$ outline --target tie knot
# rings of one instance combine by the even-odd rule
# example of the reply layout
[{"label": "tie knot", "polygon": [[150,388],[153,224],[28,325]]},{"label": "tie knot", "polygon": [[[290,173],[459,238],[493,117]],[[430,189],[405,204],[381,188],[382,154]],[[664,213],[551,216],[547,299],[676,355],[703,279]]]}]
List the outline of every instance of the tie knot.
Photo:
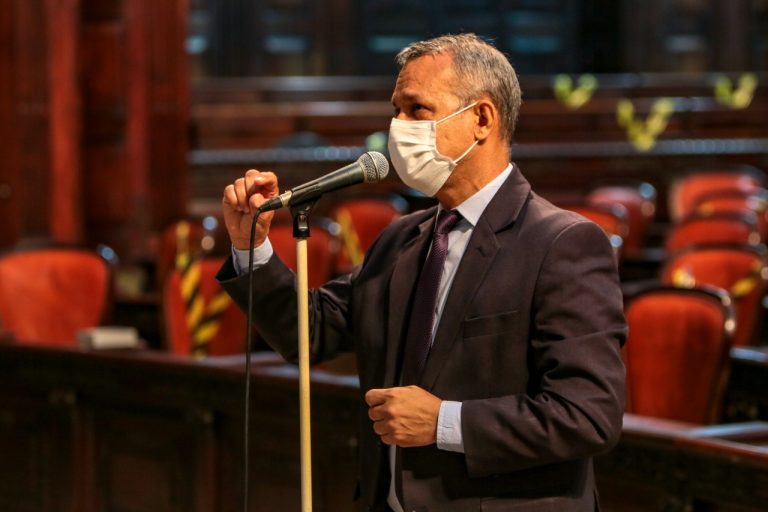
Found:
[{"label": "tie knot", "polygon": [[452,230],[462,217],[458,211],[454,210],[441,210],[438,215],[436,223],[436,234],[447,234]]}]

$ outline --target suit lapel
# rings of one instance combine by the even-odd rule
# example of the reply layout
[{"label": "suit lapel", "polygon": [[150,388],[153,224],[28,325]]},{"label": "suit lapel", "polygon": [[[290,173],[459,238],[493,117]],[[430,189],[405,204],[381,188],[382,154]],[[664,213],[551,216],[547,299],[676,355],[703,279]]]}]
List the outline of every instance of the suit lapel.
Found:
[{"label": "suit lapel", "polygon": [[446,362],[457,339],[466,308],[475,294],[499,248],[495,234],[485,221],[481,218],[474,230],[458,269],[446,300],[421,381],[422,386],[427,390],[431,389],[441,369]]},{"label": "suit lapel", "polygon": [[396,262],[390,282],[389,299],[389,312],[386,349],[386,369],[383,386],[388,388],[397,384],[397,370],[400,365],[405,324],[415,286],[418,278],[419,270],[424,258],[434,224],[434,208],[428,211],[427,218],[418,225],[419,233],[405,245]]},{"label": "suit lapel", "polygon": [[475,296],[500,247],[495,234],[514,223],[530,195],[530,185],[514,166],[512,172],[485,209],[473,231],[449,291],[421,382],[423,389],[431,390],[441,370],[445,365],[458,338],[468,305]]}]

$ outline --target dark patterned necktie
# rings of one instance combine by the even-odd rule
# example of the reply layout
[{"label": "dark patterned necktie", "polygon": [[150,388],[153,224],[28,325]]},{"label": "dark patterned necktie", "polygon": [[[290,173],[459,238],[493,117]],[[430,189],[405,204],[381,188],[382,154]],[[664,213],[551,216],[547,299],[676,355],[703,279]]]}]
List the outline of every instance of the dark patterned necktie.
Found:
[{"label": "dark patterned necktie", "polygon": [[448,234],[455,226],[462,217],[456,210],[441,210],[437,218],[430,251],[420,274],[413,301],[406,340],[401,383],[404,385],[415,384],[419,379],[426,363],[432,340],[432,332],[435,315],[439,287],[443,269],[448,250]]}]

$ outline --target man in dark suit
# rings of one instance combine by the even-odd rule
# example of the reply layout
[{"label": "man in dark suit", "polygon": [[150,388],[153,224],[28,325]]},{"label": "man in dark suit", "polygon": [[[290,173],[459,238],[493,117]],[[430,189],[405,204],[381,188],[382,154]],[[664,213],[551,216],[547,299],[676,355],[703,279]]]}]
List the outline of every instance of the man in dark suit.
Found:
[{"label": "man in dark suit", "polygon": [[[471,34],[442,37],[413,44],[397,55],[400,71],[392,98],[395,114],[390,129],[389,156],[404,183],[438,199],[439,206],[403,217],[382,233],[357,271],[309,293],[312,355],[319,361],[343,351],[356,350],[361,389],[361,497],[371,511],[592,511],[598,509],[591,457],[612,447],[620,436],[625,377],[620,352],[626,330],[613,252],[602,230],[585,219],[557,208],[535,194],[510,158],[509,148],[520,103],[520,91],[513,68],[500,52]],[[259,217],[256,240],[254,312],[259,332],[289,361],[297,358],[294,275],[273,255],[267,238],[271,213]],[[223,209],[234,249],[218,278],[242,307],[246,304],[248,237],[251,214],[266,199],[279,193],[276,175],[252,170],[224,190]]]}]

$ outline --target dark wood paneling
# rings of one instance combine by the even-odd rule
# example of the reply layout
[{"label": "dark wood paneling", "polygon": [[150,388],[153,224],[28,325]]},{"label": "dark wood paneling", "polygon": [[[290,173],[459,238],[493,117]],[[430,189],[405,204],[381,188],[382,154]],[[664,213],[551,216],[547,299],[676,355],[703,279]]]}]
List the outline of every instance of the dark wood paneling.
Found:
[{"label": "dark wood paneling", "polygon": [[760,31],[759,17],[765,13],[765,5],[751,0],[736,0],[725,2],[714,0],[682,1],[656,0],[629,0],[621,3],[623,71],[663,72],[667,71],[688,72],[765,70],[765,63],[760,60],[761,49],[765,46],[765,33]]},{"label": "dark wood paneling", "polygon": [[151,231],[186,213],[187,194],[188,83],[185,42],[188,0],[153,2],[142,0],[51,0],[29,1],[13,0],[9,18],[3,17],[0,69],[15,80],[5,80],[1,93],[4,142],[16,140],[15,149],[5,151],[3,160],[10,168],[0,184],[0,202],[15,221],[3,230],[1,242],[5,247],[23,237],[42,236],[61,242],[111,245],[124,262],[147,256]]},{"label": "dark wood paneling", "polygon": [[15,109],[18,115],[15,125],[19,135],[20,160],[17,172],[20,179],[18,191],[21,225],[21,236],[50,235],[51,201],[50,161],[51,162],[49,131],[50,122],[49,97],[50,85],[48,71],[48,40],[45,3],[15,0],[14,36],[12,55],[16,65],[16,94]]},{"label": "dark wood paneling", "polygon": [[112,21],[121,17],[124,8],[125,0],[82,0],[82,19],[87,23],[103,21]]},{"label": "dark wood paneling", "polygon": [[[95,512],[106,510],[133,512],[238,512],[242,510],[243,358],[239,356],[198,360],[148,353],[98,353],[0,345],[0,440],[4,456],[0,458],[0,507],[18,512]],[[297,368],[280,363],[275,355],[255,356],[252,385],[250,474],[251,512],[298,510],[300,502],[300,472]],[[321,512],[352,512],[358,510],[352,500],[356,481],[356,416],[359,398],[355,378],[316,371],[312,383],[314,510]]]},{"label": "dark wood paneling", "polygon": [[14,54],[15,42],[13,28],[16,22],[16,2],[8,2],[0,19],[0,76],[6,77],[0,83],[0,140],[4,141],[0,146],[0,159],[2,163],[0,175],[0,218],[5,219],[0,225],[0,247],[8,246],[17,240],[21,229],[21,201],[19,173],[20,169],[19,150],[20,141],[17,121],[16,94],[17,68]]},{"label": "dark wood paneling", "polygon": [[[392,112],[387,90],[388,80],[370,84],[378,91],[379,101],[357,100],[358,88],[351,79],[347,89],[338,81],[330,80],[326,85],[338,84],[341,90],[330,92],[322,86],[310,91],[312,85],[322,85],[322,81],[308,79],[307,90],[296,88],[277,92],[280,81],[262,83],[244,82],[238,87],[230,82],[221,85],[220,93],[215,92],[215,83],[198,89],[192,111],[192,122],[195,135],[195,149],[279,147],[281,141],[291,134],[302,131],[311,131],[331,145],[361,145],[371,133],[388,130]],[[768,135],[768,128],[764,121],[768,116],[768,86],[760,86],[748,108],[736,110],[718,103],[714,97],[714,81],[704,80],[697,84],[674,84],[673,79],[665,85],[662,81],[644,86],[627,85],[626,89],[601,77],[601,81],[608,81],[587,104],[576,110],[570,109],[553,98],[551,89],[538,83],[528,89],[524,88],[527,99],[523,103],[515,136],[515,142],[589,141],[627,140],[626,129],[617,123],[617,108],[623,96],[631,98],[637,119],[645,120],[660,97],[665,95],[672,102],[674,110],[660,139],[681,138],[759,137]],[[349,95],[348,101],[340,101],[339,95]]]},{"label": "dark wood paneling", "polygon": [[[665,220],[666,185],[678,174],[692,169],[747,164],[768,171],[766,148],[768,141],[768,95],[767,76],[762,74],[752,103],[746,109],[732,110],[713,99],[717,75],[630,74],[598,76],[600,87],[590,102],[575,111],[554,100],[551,81],[542,77],[522,77],[525,98],[511,155],[537,190],[547,194],[564,190],[578,191],[604,180],[641,180],[651,182],[659,190],[658,220]],[[386,100],[393,83],[389,77],[273,77],[260,79],[213,81],[195,84],[192,117],[195,136],[191,160],[191,208],[197,212],[217,213],[222,189],[251,167],[278,172],[283,187],[294,186],[357,158],[364,150],[367,135],[388,130],[392,107]],[[626,131],[616,121],[617,102],[626,97],[632,99],[638,117],[645,120],[658,97],[670,97],[675,109],[655,148],[647,152],[635,149],[627,140]],[[327,146],[286,150],[284,141],[296,132],[309,130]],[[394,172],[377,188],[396,189],[399,182]],[[318,205],[320,209],[334,199],[330,196]],[[350,101],[339,101],[346,95]]]},{"label": "dark wood paneling", "polygon": [[8,469],[0,479],[0,509],[24,512],[31,511],[74,512],[72,505],[73,464],[72,441],[74,433],[75,413],[65,395],[53,388],[41,393],[9,389],[5,386],[0,392],[0,448],[4,467]]},{"label": "dark wood paneling", "polygon": [[[0,476],[0,507],[17,512],[98,512],[104,510],[135,512],[237,512],[241,511],[243,358],[238,356],[197,360],[143,352],[97,352],[0,345]],[[626,415],[621,442],[613,452],[595,460],[604,510],[611,512],[662,511],[750,512],[763,510],[768,494],[768,423],[721,425],[702,427]],[[251,414],[251,511],[299,510],[300,499],[297,370],[270,354],[257,356],[253,369]],[[357,410],[361,403],[356,378],[315,370],[312,375],[313,481],[314,509],[320,512],[353,512],[359,509],[351,500],[356,478]],[[736,363],[765,367],[765,355],[748,357],[741,353]]]},{"label": "dark wood paneling", "polygon": [[146,4],[145,16],[136,22],[148,24],[148,48],[149,112],[147,131],[149,135],[149,167],[146,176],[149,192],[149,204],[153,207],[152,228],[161,230],[173,219],[185,213],[188,200],[188,173],[187,160],[189,128],[189,97],[187,56],[184,45],[186,36],[188,9],[188,0],[177,0],[173,2],[151,2]]},{"label": "dark wood paneling", "polygon": [[[410,42],[446,33],[473,32],[490,39],[525,73],[656,71],[723,71],[765,70],[765,3],[761,0],[625,0],[534,1],[528,0],[370,0],[278,1],[218,0],[214,2],[197,0],[193,36],[201,43],[196,50],[196,76],[331,75],[386,74],[395,72],[393,58],[397,51]],[[271,37],[283,37],[293,43],[280,48]]]},{"label": "dark wood paneling", "polygon": [[765,391],[768,387],[768,346],[759,347],[736,347],[732,349],[732,366],[729,384],[723,409],[724,419],[731,422],[761,420],[768,421],[768,395]]},{"label": "dark wood paneling", "polygon": [[90,410],[97,457],[92,461],[96,492],[95,501],[96,510],[119,510],[129,512],[154,511],[203,512],[211,508],[216,466],[210,455],[212,448],[207,446],[212,440],[211,425],[187,416],[186,411],[158,410],[139,410],[123,406],[115,407],[110,402],[95,400],[81,405]]},{"label": "dark wood paneling", "polygon": [[619,445],[610,454],[596,459],[596,469],[604,509],[608,511],[635,512],[646,511],[757,512],[763,510],[768,499],[768,450],[764,446],[768,436],[768,422],[703,427],[629,415],[625,415],[624,427]]},{"label": "dark wood paneling", "polygon": [[105,243],[115,248],[122,257],[126,249],[126,233],[132,217],[131,172],[140,174],[147,171],[141,168],[129,169],[126,151],[126,120],[133,114],[127,109],[126,98],[128,92],[127,43],[127,27],[123,18],[126,1],[99,2],[92,0],[83,0],[82,27],[80,35],[84,129],[83,138],[83,167],[85,195],[88,199],[85,205],[85,229],[88,244]]}]

